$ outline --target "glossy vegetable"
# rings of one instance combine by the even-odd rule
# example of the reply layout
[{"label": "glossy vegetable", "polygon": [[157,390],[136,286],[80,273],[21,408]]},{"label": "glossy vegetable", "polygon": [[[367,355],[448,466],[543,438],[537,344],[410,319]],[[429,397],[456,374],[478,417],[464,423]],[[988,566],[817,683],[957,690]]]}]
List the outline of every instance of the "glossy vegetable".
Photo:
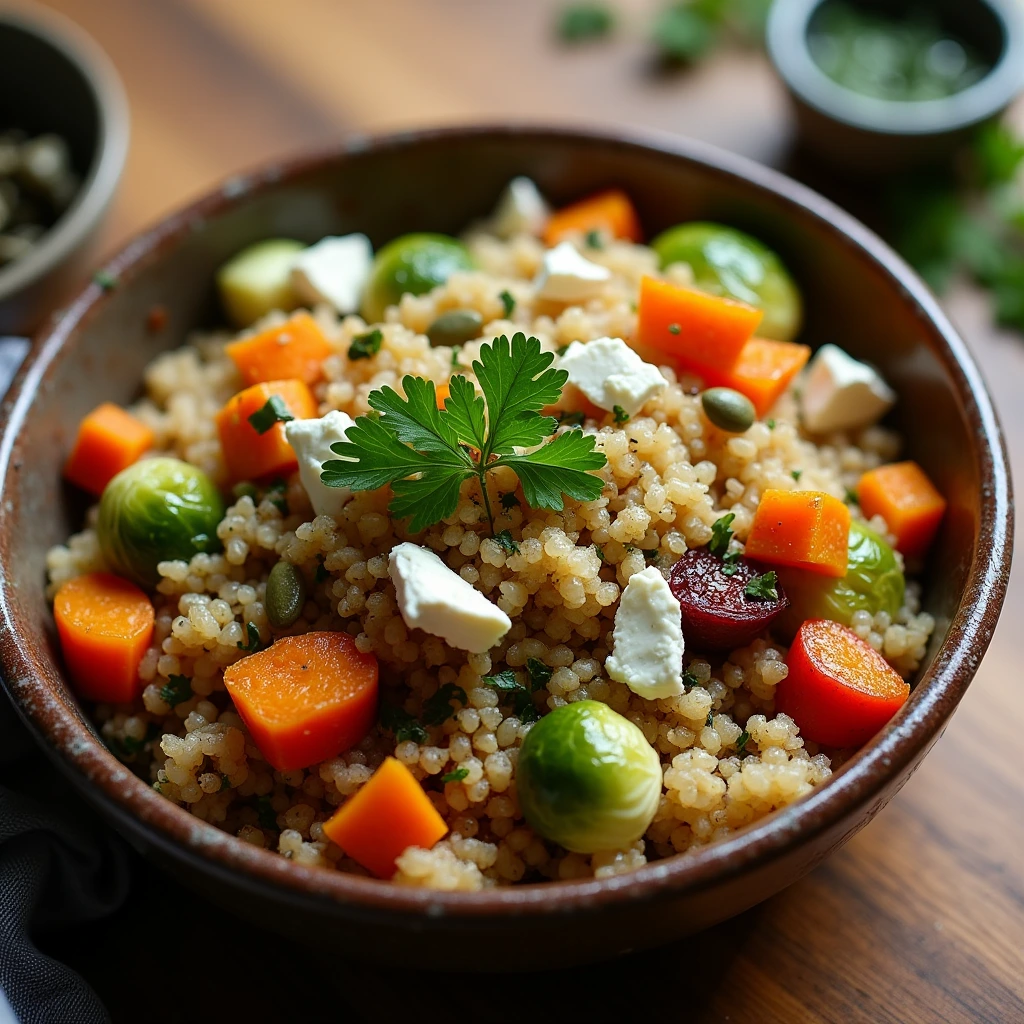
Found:
[{"label": "glossy vegetable", "polygon": [[846,574],[840,578],[831,578],[797,569],[784,569],[779,572],[793,606],[786,616],[792,633],[804,620],[823,618],[850,625],[855,611],[865,611],[873,616],[884,611],[894,618],[903,604],[906,578],[897,563],[893,550],[883,538],[859,521],[852,521],[849,530]]},{"label": "glossy vegetable", "polygon": [[311,632],[277,640],[268,648],[245,657],[224,671],[224,684],[260,752],[273,767],[281,771],[302,768],[334,757],[359,743],[371,729],[377,714],[378,660],[371,654],[360,653],[351,635],[340,632]]},{"label": "glossy vegetable", "polygon": [[917,463],[908,462],[882,466],[863,475],[858,485],[858,501],[866,517],[881,515],[885,520],[889,530],[896,537],[896,546],[907,558],[920,558],[927,552],[941,523],[947,503]]},{"label": "glossy vegetable", "polygon": [[217,275],[217,284],[223,305],[230,320],[238,327],[246,327],[273,310],[291,310],[299,303],[291,284],[291,271],[296,255],[306,247],[302,242],[289,239],[269,239],[247,247],[222,266]]},{"label": "glossy vegetable", "polygon": [[208,476],[196,467],[172,457],[141,460],[119,473],[104,490],[100,503],[97,530],[101,551],[108,566],[117,574],[145,586],[153,586],[159,581],[158,562],[174,560],[189,561],[195,554],[220,551],[222,546],[217,534],[217,527],[224,514],[224,504],[218,491]]},{"label": "glossy vegetable", "polygon": [[151,641],[154,625],[154,609],[148,597],[134,584],[108,573],[94,573],[73,578],[62,585],[54,600],[54,615],[65,663],[69,670],[73,690],[84,699],[118,704],[132,701],[141,689],[138,667]]},{"label": "glossy vegetable", "polygon": [[752,337],[743,347],[735,364],[726,371],[707,370],[703,374],[706,384],[730,387],[745,395],[752,401],[759,416],[764,416],[775,404],[807,362],[811,354],[810,348],[803,345]]},{"label": "glossy vegetable", "polygon": [[802,303],[800,293],[788,272],[776,254],[756,239],[738,230],[714,223],[694,222],[672,228],[658,236],[651,244],[658,256],[662,268],[677,262],[686,262],[693,271],[696,286],[703,291],[736,299],[765,312],[759,333],[769,339],[791,341],[799,332],[802,319]]},{"label": "glossy vegetable", "polygon": [[756,410],[749,398],[734,389],[721,387],[705,390],[701,396],[703,410],[709,421],[721,430],[731,433],[743,433],[751,427],[756,417]]},{"label": "glossy vegetable", "polygon": [[793,717],[805,738],[827,746],[850,747],[862,745],[890,720],[908,698],[910,687],[878,652],[846,627],[828,620],[809,620],[801,626],[787,656],[788,675],[776,688],[776,710]]},{"label": "glossy vegetable", "polygon": [[762,634],[790,604],[782,586],[776,585],[777,600],[753,600],[746,596],[745,591],[750,582],[764,573],[764,567],[756,566],[744,557],[725,562],[706,548],[688,550],[671,570],[669,585],[681,608],[683,634],[688,648],[703,651],[730,650],[745,646]]},{"label": "glossy vegetable", "polygon": [[391,878],[396,870],[396,859],[410,846],[429,849],[448,832],[448,827],[419,783],[405,766],[393,757],[388,757],[374,774],[323,826],[324,831],[347,855],[380,878]]},{"label": "glossy vegetable", "polygon": [[849,509],[842,501],[822,492],[767,489],[763,494],[756,511],[746,544],[745,552],[748,557],[775,566],[787,566],[805,569],[827,576],[842,577],[846,574],[848,541],[851,518]]},{"label": "glossy vegetable", "polygon": [[637,726],[604,704],[589,699],[557,707],[533,726],[522,745],[517,768],[517,784],[520,804],[528,824],[541,836],[574,852],[585,853],[623,848],[643,835],[653,819],[660,800],[663,777],[659,757]]},{"label": "glossy vegetable", "polygon": [[110,480],[122,470],[136,461],[153,446],[154,438],[153,431],[145,424],[118,406],[108,402],[100,405],[85,417],[80,423],[75,444],[63,471],[67,479],[95,496],[99,496]]},{"label": "glossy vegetable", "polygon": [[553,213],[546,224],[543,237],[546,245],[552,247],[574,235],[583,236],[593,231],[609,237],[638,242],[643,238],[638,216],[628,196],[620,190],[612,189],[588,197]]},{"label": "glossy vegetable", "polygon": [[466,309],[447,310],[436,318],[428,328],[427,335],[432,346],[449,346],[454,347],[479,337],[482,329],[483,318],[477,311]]},{"label": "glossy vegetable", "polygon": [[317,416],[317,404],[307,385],[299,379],[271,381],[251,386],[231,398],[215,417],[224,460],[231,480],[252,480],[274,476],[285,476],[298,468],[298,461],[285,436],[283,423],[278,422],[262,433],[258,432],[248,418],[263,409],[275,395],[294,419],[309,419]]},{"label": "glossy vegetable", "polygon": [[436,386],[436,405],[439,410],[444,409],[446,401],[450,396],[450,383],[441,383]]},{"label": "glossy vegetable", "polygon": [[228,344],[224,350],[235,364],[245,384],[249,386],[273,380],[298,379],[310,385],[323,376],[322,363],[331,353],[331,347],[317,323],[309,313],[301,311],[295,313],[284,323],[267,329],[253,336]]},{"label": "glossy vegetable", "polygon": [[383,320],[386,307],[397,303],[403,294],[422,295],[443,283],[455,272],[473,269],[474,263],[466,247],[455,238],[441,234],[420,233],[401,236],[383,247],[375,257],[370,279],[363,296],[362,316],[369,324]]},{"label": "glossy vegetable", "polygon": [[269,622],[274,628],[287,628],[294,624],[301,614],[306,597],[304,580],[299,570],[290,562],[282,560],[274,565],[269,574],[267,582],[264,601]]},{"label": "glossy vegetable", "polygon": [[743,303],[672,284],[645,276],[641,282],[638,309],[637,341],[644,347],[654,349],[670,358],[680,368],[701,374],[710,369],[726,372],[734,367],[744,347],[762,320],[763,312]]}]

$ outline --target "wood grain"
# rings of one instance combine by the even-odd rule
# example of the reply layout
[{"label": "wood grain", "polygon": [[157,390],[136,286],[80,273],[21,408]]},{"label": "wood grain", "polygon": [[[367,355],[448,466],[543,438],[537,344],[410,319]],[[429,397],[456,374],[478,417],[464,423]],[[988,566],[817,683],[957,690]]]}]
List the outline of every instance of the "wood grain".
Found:
[{"label": "wood grain", "polygon": [[[733,51],[690,73],[657,75],[643,35],[654,0],[623,2],[624,22],[618,40],[565,53],[552,42],[550,26],[557,4],[534,0],[49,0],[92,33],[115,61],[127,85],[133,116],[133,141],[124,183],[103,240],[108,247],[235,170],[351,132],[435,123],[517,118],[572,123],[608,123],[690,134],[773,164],[784,162],[792,130],[781,89],[760,55]],[[466,1010],[486,999],[488,1021],[524,1019],[509,1000],[490,1001],[496,990],[529,997],[537,1019],[617,1021],[645,1018],[753,1022],[1024,1022],[1024,703],[1017,626],[1024,616],[1024,570],[1015,574],[999,631],[976,681],[944,738],[888,810],[812,876],[755,910],[685,944],[565,976],[465,981]],[[392,1019],[409,1011],[434,1020],[425,978],[327,963],[309,979],[302,1019]],[[986,298],[965,286],[947,298],[947,306],[982,365],[1003,418],[1018,479],[1024,481],[1024,339],[993,329]],[[132,1019],[145,984],[126,985],[89,938],[62,951],[106,997],[116,1020]],[[131,958],[132,913],[160,914],[161,900],[190,906],[191,897],[148,875],[140,901],[96,935]],[[248,1004],[247,1021],[279,1020],[288,1000],[270,984],[265,999]],[[152,1006],[145,1013],[152,1022],[190,1019],[172,1006]],[[224,955],[227,974],[246,969],[246,949]],[[179,921],[164,921],[169,942],[189,934]],[[210,1003],[229,1005],[227,993],[207,982]],[[276,941],[253,932],[252,948]]]}]

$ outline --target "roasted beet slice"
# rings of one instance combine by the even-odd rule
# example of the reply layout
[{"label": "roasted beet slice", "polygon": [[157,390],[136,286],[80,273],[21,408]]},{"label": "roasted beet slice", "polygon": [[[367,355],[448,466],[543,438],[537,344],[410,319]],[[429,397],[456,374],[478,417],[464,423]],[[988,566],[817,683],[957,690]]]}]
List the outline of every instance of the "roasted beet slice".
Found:
[{"label": "roasted beet slice", "polygon": [[705,651],[720,651],[745,646],[762,633],[789,604],[781,585],[777,585],[778,600],[759,600],[746,597],[744,591],[752,579],[763,574],[765,569],[742,557],[728,565],[706,548],[691,549],[672,567],[669,582],[670,588],[681,604],[683,634],[687,647]]}]

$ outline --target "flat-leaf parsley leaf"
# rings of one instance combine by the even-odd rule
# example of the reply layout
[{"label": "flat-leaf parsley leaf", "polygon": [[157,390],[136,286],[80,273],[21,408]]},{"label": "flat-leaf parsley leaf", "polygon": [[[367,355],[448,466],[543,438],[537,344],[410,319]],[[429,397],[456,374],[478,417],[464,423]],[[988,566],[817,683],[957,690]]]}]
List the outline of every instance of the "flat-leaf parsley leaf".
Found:
[{"label": "flat-leaf parsley leaf", "polygon": [[174,707],[192,697],[193,693],[190,679],[182,675],[169,675],[167,683],[162,686],[159,691],[160,699],[170,707]]},{"label": "flat-leaf parsley leaf", "polygon": [[378,353],[382,344],[383,336],[381,330],[376,328],[368,332],[354,337],[347,352],[350,360],[355,360],[369,358]]},{"label": "flat-leaf parsley leaf", "polygon": [[747,584],[744,590],[744,596],[750,600],[765,601],[777,601],[779,597],[777,589],[777,573],[772,570],[761,575],[753,577]]},{"label": "flat-leaf parsley leaf", "polygon": [[733,536],[731,525],[735,519],[735,513],[729,513],[717,520],[712,526],[712,538],[708,545],[709,551],[720,558],[724,558],[727,552]]}]

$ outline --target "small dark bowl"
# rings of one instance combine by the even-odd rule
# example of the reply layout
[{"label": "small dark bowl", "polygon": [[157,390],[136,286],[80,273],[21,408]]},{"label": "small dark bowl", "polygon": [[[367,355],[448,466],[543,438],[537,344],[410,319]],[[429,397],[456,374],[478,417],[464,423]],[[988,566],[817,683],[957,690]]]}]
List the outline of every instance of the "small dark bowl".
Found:
[{"label": "small dark bowl", "polygon": [[[0,671],[16,706],[45,749],[79,789],[133,844],[216,902],[282,932],[356,955],[418,966],[451,964],[451,948],[480,949],[477,968],[517,970],[586,961],[671,940],[729,917],[772,895],[817,865],[872,819],[916,769],[964,694],[992,635],[1008,582],[1013,516],[1006,457],[991,401],[964,345],[917,276],[875,236],[830,203],[778,174],[702,145],[665,137],[638,139],[561,129],[459,128],[352,141],[340,150],[240,177],[131,242],[106,268],[120,281],[111,293],[91,284],[39,337],[5,402],[0,452]],[[138,394],[143,366],[194,329],[218,322],[213,273],[238,248],[273,234],[313,241],[323,235],[365,230],[377,246],[405,231],[458,231],[490,209],[504,184],[515,174],[529,174],[556,204],[615,184],[634,196],[647,236],[686,219],[723,220],[754,234],[779,251],[804,289],[808,339],[834,342],[879,365],[901,396],[895,425],[906,434],[908,454],[922,463],[949,500],[949,512],[930,561],[925,603],[938,625],[912,696],[892,722],[829,781],[806,798],[722,842],[610,879],[547,883],[469,893],[427,891],[300,865],[240,841],[162,798],[110,755],[65,683],[44,584],[46,550],[81,526],[82,503],[69,502],[60,473],[79,418],[102,400],[129,402]],[[167,326],[155,332],[146,316],[156,304],[168,311]]]},{"label": "small dark bowl", "polygon": [[934,0],[922,6],[921,0],[855,0],[856,4],[890,17],[925,6],[954,36],[970,44],[991,63],[991,71],[969,88],[947,98],[914,102],[889,101],[865,96],[839,85],[817,65],[807,41],[816,15],[831,0],[775,0],[769,15],[766,35],[769,54],[795,105],[802,147],[846,174],[880,176],[948,158],[978,126],[1001,115],[1024,87],[1024,7],[1016,0]]},{"label": "small dark bowl", "polygon": [[81,186],[71,205],[26,256],[0,269],[0,334],[29,333],[84,269],[87,241],[101,222],[116,189],[127,156],[129,116],[123,90],[114,69],[99,47],[73,23],[44,9],[19,7],[16,11],[0,11],[0,128],[19,127],[31,134],[55,132],[67,140],[75,169],[81,178]]}]

